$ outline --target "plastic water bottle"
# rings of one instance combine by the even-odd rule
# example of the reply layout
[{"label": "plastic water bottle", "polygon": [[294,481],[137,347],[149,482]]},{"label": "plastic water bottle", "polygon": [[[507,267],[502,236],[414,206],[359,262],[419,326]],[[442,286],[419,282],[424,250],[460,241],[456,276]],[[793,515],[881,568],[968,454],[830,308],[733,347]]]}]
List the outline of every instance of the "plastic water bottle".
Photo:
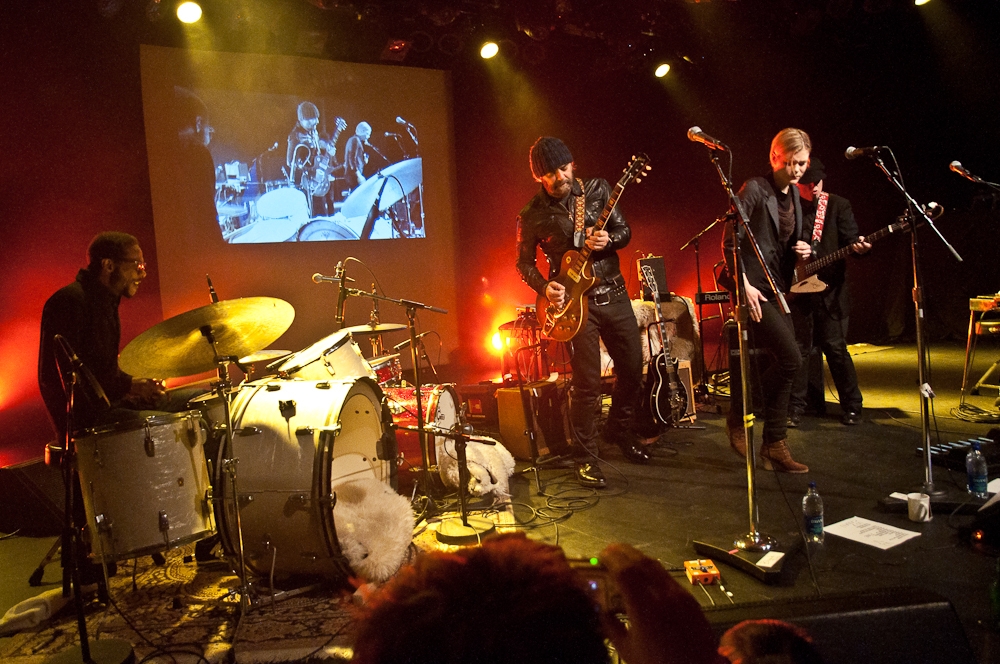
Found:
[{"label": "plastic water bottle", "polygon": [[810,482],[807,493],[803,498],[802,503],[805,537],[807,543],[823,543],[824,539],[824,508],[822,499],[817,490],[815,482]]},{"label": "plastic water bottle", "polygon": [[980,442],[972,442],[972,448],[966,457],[967,481],[967,489],[969,493],[978,498],[987,498],[987,493],[988,476],[987,469],[987,462],[981,451]]}]

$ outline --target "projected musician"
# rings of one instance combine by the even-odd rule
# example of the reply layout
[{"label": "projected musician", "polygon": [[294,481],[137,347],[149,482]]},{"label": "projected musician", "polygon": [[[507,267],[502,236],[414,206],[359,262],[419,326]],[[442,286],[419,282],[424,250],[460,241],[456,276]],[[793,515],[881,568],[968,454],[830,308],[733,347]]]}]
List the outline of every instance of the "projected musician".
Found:
[{"label": "projected musician", "polygon": [[330,188],[330,179],[339,165],[336,161],[336,143],[342,130],[346,127],[346,122],[341,118],[336,118],[334,134],[328,138],[319,132],[320,114],[315,104],[307,101],[299,104],[297,111],[298,122],[287,137],[286,164],[289,183],[303,191],[309,201],[311,215],[318,211],[320,205],[324,213],[332,213],[332,207],[327,199]]},{"label": "projected musician", "polygon": [[372,134],[372,128],[369,123],[362,121],[357,125],[354,136],[348,139],[345,149],[345,173],[348,189],[353,190],[365,181],[364,169],[370,159],[366,148],[371,147],[369,140]]}]

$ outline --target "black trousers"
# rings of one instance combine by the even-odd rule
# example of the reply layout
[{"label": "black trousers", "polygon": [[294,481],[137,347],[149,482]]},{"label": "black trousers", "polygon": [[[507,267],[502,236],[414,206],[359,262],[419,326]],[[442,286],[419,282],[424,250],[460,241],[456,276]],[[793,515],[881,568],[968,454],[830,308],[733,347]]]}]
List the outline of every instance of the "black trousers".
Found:
[{"label": "black trousers", "polygon": [[642,376],[642,350],[638,326],[628,294],[624,291],[614,296],[608,304],[595,304],[595,297],[588,300],[588,321],[572,341],[571,421],[576,444],[574,455],[578,460],[588,459],[597,453],[597,425],[599,403],[601,395],[601,361],[599,340],[603,340],[614,365],[616,379],[606,429],[625,439],[632,435],[635,411],[640,395]]},{"label": "black trousers", "polygon": [[[760,322],[749,321],[747,328],[749,345],[755,352],[750,358],[750,373],[751,401],[754,412],[764,414],[762,440],[765,444],[777,442],[787,438],[787,423],[789,400],[794,380],[803,362],[796,341],[791,317],[782,313],[775,302],[761,302],[762,317]],[[742,384],[739,371],[731,371],[731,406],[729,421],[731,426],[741,426],[742,410]],[[739,357],[732,357],[731,366],[739,367]],[[770,361],[760,355],[763,349],[771,355]]]},{"label": "black trousers", "polygon": [[[802,357],[808,358],[816,347],[826,356],[837,392],[840,405],[844,411],[861,412],[863,399],[853,361],[847,348],[846,337],[848,326],[848,316],[833,316],[824,305],[821,294],[795,297],[791,306],[796,338]],[[806,362],[795,377],[789,404],[790,412],[802,412],[809,404],[809,385],[815,381]],[[822,365],[820,361],[819,367],[821,383]]]}]

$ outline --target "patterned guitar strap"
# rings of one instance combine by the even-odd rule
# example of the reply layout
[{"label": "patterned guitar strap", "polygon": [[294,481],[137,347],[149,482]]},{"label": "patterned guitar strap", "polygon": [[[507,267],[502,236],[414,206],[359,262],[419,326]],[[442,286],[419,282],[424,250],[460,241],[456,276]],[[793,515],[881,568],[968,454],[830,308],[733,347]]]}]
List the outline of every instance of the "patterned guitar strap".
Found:
[{"label": "patterned guitar strap", "polygon": [[576,182],[583,193],[579,196],[575,196],[575,204],[574,209],[569,216],[574,225],[574,246],[577,248],[583,248],[585,239],[585,207],[586,203],[584,187],[582,179],[576,178]]},{"label": "patterned guitar strap", "polygon": [[817,206],[811,241],[812,248],[815,254],[818,247],[823,231],[825,219],[828,207],[828,202],[829,194],[826,192],[821,192],[817,199]]}]

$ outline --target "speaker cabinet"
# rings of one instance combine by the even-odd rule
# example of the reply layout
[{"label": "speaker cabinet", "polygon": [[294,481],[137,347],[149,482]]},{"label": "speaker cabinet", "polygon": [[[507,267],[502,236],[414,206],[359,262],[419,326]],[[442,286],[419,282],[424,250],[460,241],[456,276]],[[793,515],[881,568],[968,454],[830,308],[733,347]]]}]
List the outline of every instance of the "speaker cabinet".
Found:
[{"label": "speaker cabinet", "polygon": [[0,513],[0,532],[9,533],[17,531],[22,535],[33,537],[57,535],[61,533],[63,521],[64,490],[60,468],[48,466],[39,458],[22,463],[0,468]]},{"label": "speaker cabinet", "polygon": [[721,636],[726,630],[744,620],[775,619],[794,623],[807,631],[825,662],[863,662],[870,664],[975,664],[975,659],[959,618],[947,599],[924,589],[902,587],[843,594],[828,595],[818,599],[792,599],[727,606],[704,611],[717,635]]},{"label": "speaker cabinet", "polygon": [[[567,381],[560,380],[555,382],[539,381],[527,384],[524,388],[529,405],[529,418],[534,420],[534,432],[539,455],[551,454],[556,455],[564,453],[569,445],[566,400]],[[499,388],[496,393],[500,431],[504,444],[515,458],[521,460],[533,460],[520,388]]]}]

